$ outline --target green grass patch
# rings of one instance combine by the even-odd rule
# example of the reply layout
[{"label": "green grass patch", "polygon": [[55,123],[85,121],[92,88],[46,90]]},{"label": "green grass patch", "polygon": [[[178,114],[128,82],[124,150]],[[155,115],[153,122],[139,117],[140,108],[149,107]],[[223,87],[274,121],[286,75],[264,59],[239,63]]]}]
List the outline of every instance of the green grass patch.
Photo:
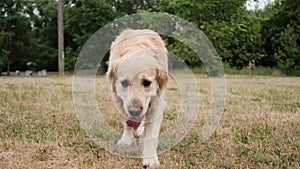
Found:
[{"label": "green grass patch", "polygon": [[171,87],[167,89],[170,91],[177,91],[178,89],[179,88]]}]

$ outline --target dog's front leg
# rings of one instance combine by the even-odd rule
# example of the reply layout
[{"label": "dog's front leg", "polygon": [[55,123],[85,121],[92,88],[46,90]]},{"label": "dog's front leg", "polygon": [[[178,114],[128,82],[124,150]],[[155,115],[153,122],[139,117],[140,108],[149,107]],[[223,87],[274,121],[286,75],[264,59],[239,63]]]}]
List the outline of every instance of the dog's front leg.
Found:
[{"label": "dog's front leg", "polygon": [[147,123],[145,123],[145,129],[143,147],[143,166],[150,169],[159,167],[160,164],[158,160],[157,150],[158,144],[158,140],[160,129],[160,125],[162,121],[163,117],[163,115],[159,115],[161,116],[159,117],[153,121],[151,121]]},{"label": "dog's front leg", "polygon": [[124,122],[124,129],[123,134],[121,138],[118,142],[118,145],[131,145],[133,142],[133,129],[126,124],[126,122]]}]

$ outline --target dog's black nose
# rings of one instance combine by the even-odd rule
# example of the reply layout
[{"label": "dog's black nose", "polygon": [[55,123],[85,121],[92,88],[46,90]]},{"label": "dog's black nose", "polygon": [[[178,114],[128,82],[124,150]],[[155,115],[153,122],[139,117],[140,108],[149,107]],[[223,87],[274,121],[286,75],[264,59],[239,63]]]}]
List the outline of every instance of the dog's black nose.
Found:
[{"label": "dog's black nose", "polygon": [[137,104],[132,104],[134,105],[130,105],[128,108],[129,114],[134,117],[135,117],[139,116],[143,109],[143,107],[141,105]]}]

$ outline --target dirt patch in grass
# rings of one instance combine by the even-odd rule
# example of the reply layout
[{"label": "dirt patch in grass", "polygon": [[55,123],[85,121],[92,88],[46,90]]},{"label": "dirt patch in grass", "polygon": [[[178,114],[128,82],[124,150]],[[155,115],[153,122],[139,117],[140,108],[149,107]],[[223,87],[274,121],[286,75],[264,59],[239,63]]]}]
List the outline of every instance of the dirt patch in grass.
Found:
[{"label": "dirt patch in grass", "polygon": [[[210,95],[211,91],[209,79],[199,75],[197,79],[201,103],[199,109],[201,116],[199,116],[191,131],[179,144],[168,151],[159,155],[162,168],[290,168],[300,168],[300,159],[300,78],[256,76],[252,77],[244,76],[227,76],[227,97],[224,115],[218,128],[210,139],[204,143],[200,143],[198,136],[205,119],[204,115],[209,112]],[[35,78],[0,77],[0,168],[115,168],[142,168],[140,159],[133,159],[120,157],[107,152],[90,140],[80,126],[73,108],[72,95],[72,79],[69,75],[63,78],[55,77]],[[122,119],[114,109],[111,103],[109,87],[105,78],[101,76],[96,79],[96,93],[99,109],[104,112],[106,121],[115,129],[120,132],[122,131]],[[180,105],[180,91],[176,83],[171,81],[167,90],[168,105],[165,112],[162,131],[164,131],[175,122],[178,116]]]}]

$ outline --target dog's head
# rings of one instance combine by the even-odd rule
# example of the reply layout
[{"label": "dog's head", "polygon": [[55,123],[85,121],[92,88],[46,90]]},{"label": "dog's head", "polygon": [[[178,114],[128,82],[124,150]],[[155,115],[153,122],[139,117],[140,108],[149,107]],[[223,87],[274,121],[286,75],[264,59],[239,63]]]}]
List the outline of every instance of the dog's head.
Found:
[{"label": "dog's head", "polygon": [[123,108],[129,118],[135,119],[136,118],[142,118],[150,107],[151,105],[151,100],[155,97],[161,94],[161,92],[165,89],[168,78],[168,73],[166,72],[166,68],[165,63],[163,63],[157,58],[153,52],[146,51],[142,51],[128,56],[122,57],[119,61],[112,65],[107,74],[109,79],[111,80],[112,90],[123,102]]}]

